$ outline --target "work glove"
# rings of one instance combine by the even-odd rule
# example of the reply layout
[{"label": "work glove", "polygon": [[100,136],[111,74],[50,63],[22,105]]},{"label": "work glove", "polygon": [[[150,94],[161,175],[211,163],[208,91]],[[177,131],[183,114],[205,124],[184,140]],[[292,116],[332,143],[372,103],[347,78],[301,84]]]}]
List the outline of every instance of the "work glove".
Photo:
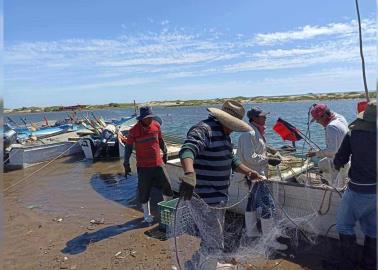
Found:
[{"label": "work glove", "polygon": [[167,163],[168,159],[168,154],[166,153],[164,153],[162,158],[165,165]]},{"label": "work glove", "polygon": [[268,157],[268,164],[272,166],[276,166],[280,164],[282,160],[281,159],[280,157],[276,156],[270,156],[272,157]]},{"label": "work glove", "polygon": [[180,197],[184,198],[184,200],[191,200],[193,193],[194,188],[196,184],[196,174],[193,172],[190,172],[186,173],[180,178],[181,182],[179,190]]},{"label": "work glove", "polygon": [[126,180],[128,176],[131,176],[131,169],[130,164],[124,164],[125,174],[125,176]]}]

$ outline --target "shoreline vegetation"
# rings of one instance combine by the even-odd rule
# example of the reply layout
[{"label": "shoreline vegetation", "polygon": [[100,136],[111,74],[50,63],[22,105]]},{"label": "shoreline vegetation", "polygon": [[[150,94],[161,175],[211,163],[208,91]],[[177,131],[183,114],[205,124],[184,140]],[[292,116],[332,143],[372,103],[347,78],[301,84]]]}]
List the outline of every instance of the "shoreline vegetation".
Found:
[{"label": "shoreline vegetation", "polygon": [[[226,100],[236,100],[242,103],[260,103],[283,102],[297,101],[318,100],[328,100],[351,99],[365,99],[365,92],[353,91],[355,92],[318,93],[311,93],[299,95],[266,96],[246,97],[240,96],[229,98],[223,98],[199,100],[181,100],[159,101],[154,101],[142,103],[136,103],[136,106],[145,105],[160,107],[170,107],[191,106],[212,105],[221,104]],[[117,109],[127,109],[134,108],[134,103],[108,103],[110,104],[96,105],[85,105],[63,106],[35,107],[25,107],[13,109],[8,109],[4,108],[4,113],[27,113],[50,112],[72,111],[85,110]],[[376,92],[369,92],[370,98],[376,98]]]}]

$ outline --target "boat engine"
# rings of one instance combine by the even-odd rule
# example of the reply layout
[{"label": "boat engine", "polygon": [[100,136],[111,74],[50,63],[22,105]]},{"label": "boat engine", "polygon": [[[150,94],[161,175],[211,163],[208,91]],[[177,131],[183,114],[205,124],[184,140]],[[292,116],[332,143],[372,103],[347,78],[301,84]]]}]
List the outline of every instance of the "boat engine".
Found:
[{"label": "boat engine", "polygon": [[11,144],[13,144],[17,143],[17,132],[12,129],[10,129],[6,131],[4,130],[3,138],[4,142],[4,149],[8,148]]}]

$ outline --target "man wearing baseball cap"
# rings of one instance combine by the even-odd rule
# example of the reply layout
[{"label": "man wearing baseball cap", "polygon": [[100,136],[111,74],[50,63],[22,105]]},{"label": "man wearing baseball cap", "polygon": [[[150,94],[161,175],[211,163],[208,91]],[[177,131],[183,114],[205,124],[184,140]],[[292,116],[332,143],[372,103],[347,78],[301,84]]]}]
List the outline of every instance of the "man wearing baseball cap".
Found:
[{"label": "man wearing baseball cap", "polygon": [[[254,107],[246,113],[252,130],[243,134],[239,137],[237,155],[243,164],[252,169],[257,171],[261,175],[268,177],[268,165],[276,166],[280,164],[281,159],[278,151],[267,146],[265,134],[265,125],[267,116],[270,112],[264,112],[260,107]],[[257,223],[258,217],[257,212],[262,213],[259,216],[261,223],[261,231],[265,239],[277,230],[273,230],[276,224],[276,210],[274,201],[266,185],[260,181],[253,184],[251,193],[248,199],[247,207],[245,213],[246,237],[246,243],[251,244],[261,235],[257,228]],[[287,250],[287,245],[279,243],[276,238],[280,235],[271,236],[272,241],[267,241],[267,246],[276,250]],[[235,177],[240,177],[240,175],[235,175]]]},{"label": "man wearing baseball cap", "polygon": [[333,159],[339,148],[345,136],[349,130],[347,122],[343,116],[337,113],[330,110],[328,106],[324,104],[319,103],[313,105],[310,111],[312,118],[311,122],[316,122],[325,128],[325,137],[326,145],[325,149],[317,151],[309,151],[307,154],[308,157],[316,156],[322,158],[319,162],[319,169],[322,170],[325,175],[328,174],[331,180],[331,184],[338,188],[342,188],[345,184],[346,179],[349,168],[349,163],[343,169],[338,172],[334,169],[332,165]]}]

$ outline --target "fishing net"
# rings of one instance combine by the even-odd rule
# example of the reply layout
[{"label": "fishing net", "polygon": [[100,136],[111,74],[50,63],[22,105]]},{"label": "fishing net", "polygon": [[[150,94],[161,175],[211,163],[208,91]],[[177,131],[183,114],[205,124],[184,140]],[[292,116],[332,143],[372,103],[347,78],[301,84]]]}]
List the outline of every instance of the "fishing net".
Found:
[{"label": "fishing net", "polygon": [[[306,241],[308,248],[317,243],[320,232],[316,219],[319,215],[319,203],[327,203],[328,197],[324,197],[322,202],[321,192],[314,195],[311,177],[306,177],[305,183],[297,183],[292,186],[284,178],[288,175],[296,175],[298,168],[310,167],[310,163],[300,158],[291,156],[285,157],[279,169],[271,167],[269,171],[269,181],[260,182],[258,186],[264,189],[272,199],[275,207],[271,207],[273,203],[261,198],[255,213],[257,218],[256,226],[258,237],[251,237],[247,235],[244,215],[249,199],[260,192],[251,192],[253,188],[247,185],[245,179],[236,174],[231,177],[228,202],[215,205],[208,205],[195,194],[189,202],[177,198],[176,212],[172,215],[172,222],[167,231],[170,240],[170,244],[176,269],[273,269],[278,266],[277,258],[283,258],[291,256],[292,252],[298,248],[300,242]],[[295,189],[300,185],[302,193],[298,194]],[[267,220],[271,221],[269,229],[267,224]],[[286,246],[287,250],[279,250]],[[265,211],[270,211],[268,217]],[[292,192],[296,192],[295,197]],[[281,247],[277,249],[277,245]]]}]

